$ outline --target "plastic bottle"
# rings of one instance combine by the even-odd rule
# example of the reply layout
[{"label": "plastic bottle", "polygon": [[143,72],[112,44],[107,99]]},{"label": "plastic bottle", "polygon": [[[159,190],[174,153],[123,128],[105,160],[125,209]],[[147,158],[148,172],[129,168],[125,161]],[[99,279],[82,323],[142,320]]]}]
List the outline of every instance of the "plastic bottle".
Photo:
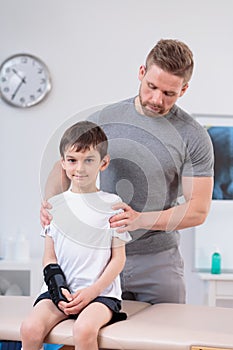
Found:
[{"label": "plastic bottle", "polygon": [[30,249],[29,240],[22,234],[18,237],[17,238],[16,243],[15,260],[24,261],[28,261],[30,258]]},{"label": "plastic bottle", "polygon": [[221,272],[221,255],[218,249],[215,249],[214,253],[212,254],[211,265],[211,273],[214,274],[220,274]]},{"label": "plastic bottle", "polygon": [[15,254],[15,242],[13,236],[8,236],[10,237],[7,237],[5,246],[5,250],[4,259],[7,260],[14,260]]}]

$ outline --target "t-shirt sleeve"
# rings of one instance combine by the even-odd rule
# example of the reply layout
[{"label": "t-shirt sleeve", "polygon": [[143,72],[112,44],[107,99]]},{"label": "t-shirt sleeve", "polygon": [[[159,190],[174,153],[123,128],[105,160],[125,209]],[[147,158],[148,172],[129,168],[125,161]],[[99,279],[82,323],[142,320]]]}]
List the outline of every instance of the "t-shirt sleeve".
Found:
[{"label": "t-shirt sleeve", "polygon": [[132,238],[130,234],[129,233],[129,232],[120,233],[116,232],[116,231],[114,228],[112,236],[115,238],[117,238],[121,240],[122,241],[126,242],[126,243],[132,240]]},{"label": "t-shirt sleeve", "polygon": [[45,226],[44,230],[43,228],[40,235],[43,237],[45,237],[47,235],[51,237],[55,237],[54,236],[56,232],[55,227],[51,224],[46,226]]},{"label": "t-shirt sleeve", "polygon": [[48,224],[47,226],[46,226],[41,230],[40,235],[41,237],[45,237],[47,233],[49,226]]},{"label": "t-shirt sleeve", "polygon": [[214,173],[214,155],[212,142],[210,137],[205,128],[201,126],[194,131],[196,132],[192,134],[192,137],[188,137],[188,140],[186,152],[186,157],[183,168],[182,176],[195,177],[212,177]]},{"label": "t-shirt sleeve", "polygon": [[[119,233],[118,234],[117,229],[112,229],[112,237],[118,238],[119,239],[125,242],[128,242],[132,240],[132,239],[131,235],[127,231],[123,233]],[[114,204],[121,203],[122,201],[122,199],[117,195],[115,195],[115,197]],[[113,215],[116,214],[122,213],[124,211],[121,209],[117,210],[115,210]]]}]

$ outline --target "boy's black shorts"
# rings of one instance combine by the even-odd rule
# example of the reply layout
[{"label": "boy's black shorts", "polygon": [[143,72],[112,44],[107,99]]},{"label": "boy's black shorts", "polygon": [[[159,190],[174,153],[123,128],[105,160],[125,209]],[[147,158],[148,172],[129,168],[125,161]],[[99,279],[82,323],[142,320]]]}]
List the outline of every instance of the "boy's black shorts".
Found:
[{"label": "boy's black shorts", "polygon": [[[91,301],[91,303],[96,302],[102,303],[103,304],[107,306],[113,313],[112,318],[109,322],[108,324],[111,324],[119,321],[126,320],[127,316],[126,313],[120,311],[121,309],[121,301],[116,298],[100,296],[98,296],[98,297]],[[51,299],[49,292],[48,291],[44,293],[43,293],[38,297],[34,303],[34,306],[40,301],[44,299]],[[68,318],[74,319],[78,319],[77,318],[79,314],[73,314],[68,316]]]}]

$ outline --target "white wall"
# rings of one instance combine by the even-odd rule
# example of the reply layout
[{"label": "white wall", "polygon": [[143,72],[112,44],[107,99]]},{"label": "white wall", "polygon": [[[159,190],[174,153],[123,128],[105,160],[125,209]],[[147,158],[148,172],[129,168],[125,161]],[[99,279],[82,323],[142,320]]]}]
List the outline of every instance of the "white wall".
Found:
[{"label": "white wall", "polygon": [[[1,177],[0,188],[1,223],[0,228],[1,238],[11,235],[15,236],[20,229],[30,238],[32,256],[40,257],[42,249],[40,234],[39,212],[41,199],[39,177],[41,162],[46,144],[56,129],[63,121],[79,112],[94,106],[110,103],[137,94],[139,84],[137,78],[138,68],[153,45],[161,38],[175,38],[185,41],[193,50],[196,64],[193,78],[186,94],[179,102],[180,106],[191,113],[211,113],[232,114],[233,42],[232,0],[200,0],[192,1],[182,0],[146,0],[142,1],[128,0],[113,1],[109,0],[68,0],[0,0],[0,63],[10,55],[20,52],[26,52],[37,55],[47,64],[51,72],[53,83],[53,89],[47,100],[39,105],[27,110],[22,110],[11,107],[0,100]],[[193,245],[192,230],[185,230],[182,234],[182,249],[186,264],[186,275],[189,303],[203,303],[204,287],[192,270],[192,259]]]}]

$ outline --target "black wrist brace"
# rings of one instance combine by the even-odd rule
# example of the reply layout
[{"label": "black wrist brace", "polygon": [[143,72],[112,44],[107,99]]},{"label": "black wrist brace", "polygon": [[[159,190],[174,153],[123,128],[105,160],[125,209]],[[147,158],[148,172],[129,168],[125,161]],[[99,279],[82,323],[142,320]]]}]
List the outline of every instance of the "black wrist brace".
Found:
[{"label": "black wrist brace", "polygon": [[58,304],[61,300],[66,302],[68,301],[62,293],[61,288],[67,289],[69,291],[68,285],[67,285],[65,276],[62,270],[59,265],[54,263],[55,264],[49,264],[44,268],[43,272],[44,276],[44,280],[48,287],[48,290],[50,294],[51,298],[53,302],[57,307],[59,310]]}]

